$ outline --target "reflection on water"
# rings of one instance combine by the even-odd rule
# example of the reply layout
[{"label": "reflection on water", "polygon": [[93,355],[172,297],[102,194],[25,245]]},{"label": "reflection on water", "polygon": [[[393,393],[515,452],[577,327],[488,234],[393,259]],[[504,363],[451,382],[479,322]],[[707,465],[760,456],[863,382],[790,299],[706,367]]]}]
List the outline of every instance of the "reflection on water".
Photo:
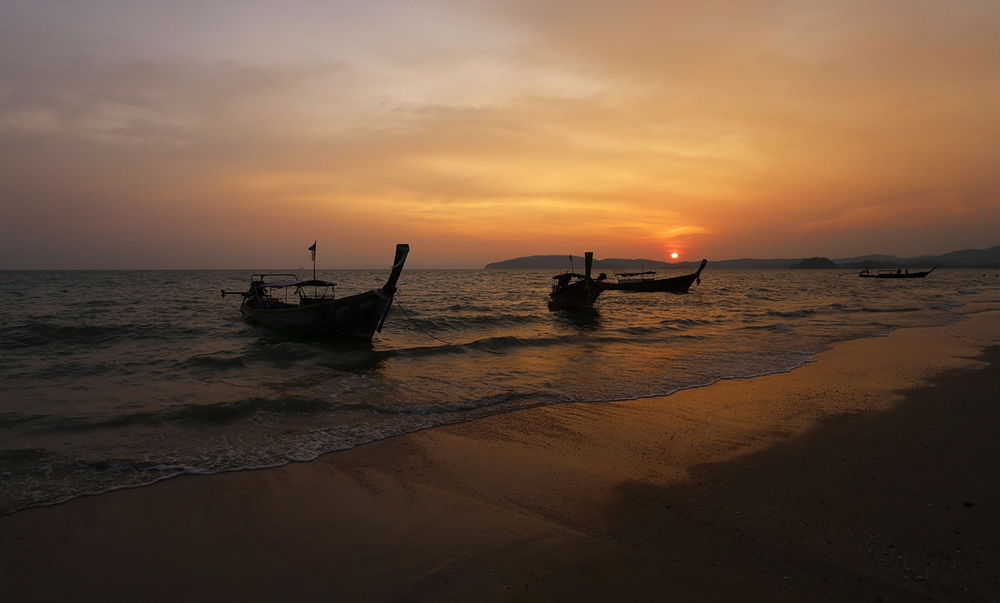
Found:
[{"label": "reflection on water", "polygon": [[601,327],[601,316],[599,308],[595,307],[593,308],[569,309],[561,309],[552,311],[552,314],[556,321],[559,321],[561,326],[574,328],[582,332],[593,331]]}]

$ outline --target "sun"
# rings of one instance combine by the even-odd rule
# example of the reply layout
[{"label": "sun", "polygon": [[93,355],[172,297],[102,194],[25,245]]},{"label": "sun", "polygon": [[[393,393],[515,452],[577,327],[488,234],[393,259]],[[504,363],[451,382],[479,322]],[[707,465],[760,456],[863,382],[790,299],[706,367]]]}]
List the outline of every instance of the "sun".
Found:
[{"label": "sun", "polygon": [[671,251],[670,256],[672,259],[676,259],[679,257],[679,253],[677,252],[672,252]]}]

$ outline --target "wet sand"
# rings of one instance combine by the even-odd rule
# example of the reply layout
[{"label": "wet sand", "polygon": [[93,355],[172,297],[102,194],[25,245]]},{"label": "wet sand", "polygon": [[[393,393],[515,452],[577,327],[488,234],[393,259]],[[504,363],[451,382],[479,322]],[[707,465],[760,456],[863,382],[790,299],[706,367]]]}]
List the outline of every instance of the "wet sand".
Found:
[{"label": "wet sand", "polygon": [[10,601],[431,600],[597,600],[651,598],[682,601],[914,601],[990,601],[999,599],[1000,463],[1000,312],[989,312],[948,327],[897,330],[890,337],[844,342],[793,372],[725,382],[661,398],[606,404],[571,404],[527,410],[398,437],[278,469],[169,480],[150,487],[95,496],[0,517],[0,592]]}]

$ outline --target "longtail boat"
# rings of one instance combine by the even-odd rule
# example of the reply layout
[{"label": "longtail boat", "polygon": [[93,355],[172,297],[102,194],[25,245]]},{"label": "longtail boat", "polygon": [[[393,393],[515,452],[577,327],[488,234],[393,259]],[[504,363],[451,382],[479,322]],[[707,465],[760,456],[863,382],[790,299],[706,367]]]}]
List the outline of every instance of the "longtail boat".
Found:
[{"label": "longtail boat", "polygon": [[549,309],[584,309],[591,308],[605,287],[602,277],[596,280],[591,277],[593,258],[593,252],[587,251],[585,255],[585,273],[581,274],[570,272],[556,275],[552,277],[555,281],[550,294]]},{"label": "longtail boat", "polygon": [[638,292],[660,292],[687,293],[694,282],[700,284],[700,275],[707,263],[707,259],[703,259],[699,267],[694,273],[670,278],[656,279],[651,276],[657,274],[652,271],[633,273],[618,273],[618,281],[614,283],[603,283],[604,289]]},{"label": "longtail boat", "polygon": [[381,331],[391,308],[400,275],[409,251],[408,244],[397,244],[391,272],[385,284],[380,288],[340,298],[335,295],[335,283],[316,279],[300,280],[293,274],[251,274],[249,290],[242,292],[222,291],[222,295],[242,295],[240,312],[249,321],[270,327],[323,336],[371,339],[375,333]]},{"label": "longtail boat", "polygon": [[880,270],[872,271],[865,267],[857,276],[864,278],[891,278],[895,279],[902,278],[924,278],[936,269],[937,265],[930,270],[917,272],[909,272],[908,269],[884,270]]}]

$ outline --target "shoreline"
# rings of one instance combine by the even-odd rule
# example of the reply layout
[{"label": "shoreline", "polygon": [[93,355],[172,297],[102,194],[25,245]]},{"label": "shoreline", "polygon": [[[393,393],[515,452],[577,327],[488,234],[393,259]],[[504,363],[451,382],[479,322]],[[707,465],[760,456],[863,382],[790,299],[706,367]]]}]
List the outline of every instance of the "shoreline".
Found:
[{"label": "shoreline", "polygon": [[[11,511],[0,511],[0,517],[34,509],[46,508],[65,504],[81,498],[95,497],[120,491],[145,488],[170,480],[193,477],[208,477],[227,474],[273,470],[295,464],[316,462],[329,455],[343,453],[353,449],[378,443],[389,439],[440,428],[462,425],[490,418],[499,415],[532,410],[537,408],[570,404],[587,406],[598,404],[613,404],[637,402],[648,400],[662,400],[686,391],[712,387],[722,382],[754,379],[793,372],[815,361],[816,355],[828,351],[830,347],[809,354],[804,360],[793,366],[746,375],[721,377],[707,383],[683,386],[667,393],[642,395],[624,398],[551,403],[542,403],[538,405],[501,411],[491,414],[421,427],[409,431],[387,435],[380,439],[367,441],[353,446],[321,453],[312,459],[304,460],[290,460],[274,464],[231,469],[214,472],[188,472],[165,476],[144,483],[121,485],[104,490],[78,493],[59,500],[37,503]],[[851,340],[886,337],[894,331],[862,336]],[[946,323],[929,327],[899,327],[902,328],[933,328],[953,323]],[[831,346],[844,342],[832,342]]]},{"label": "shoreline", "polygon": [[[993,409],[968,403],[970,417],[938,416],[942,404],[994,399],[1000,385],[986,369],[1000,362],[999,340],[1000,312],[979,312],[951,325],[894,330],[888,335],[840,342],[792,371],[718,382],[656,398],[536,407],[409,433],[277,468],[166,479],[152,485],[77,498],[0,517],[5,556],[0,576],[18,600],[135,598],[205,600],[457,598],[472,595],[491,600],[671,596],[681,600],[750,599],[811,600],[900,599],[928,596],[988,600],[999,597],[988,568],[1000,565],[992,545],[981,541],[958,557],[944,544],[996,531],[999,521],[990,514],[998,483],[958,484],[952,463],[924,475],[910,465],[915,458],[930,472],[922,441],[905,441],[907,434],[921,433],[929,440],[940,426],[946,441],[987,446],[990,440],[964,442],[963,434],[987,430]],[[960,516],[949,536],[920,505],[951,505]],[[986,448],[964,459],[972,475],[988,475],[997,453]],[[969,493],[950,503],[928,484],[935,481]],[[142,590],[153,582],[163,587],[158,594]]]},{"label": "shoreline", "polygon": [[[389,434],[381,438],[360,443],[349,447],[326,451],[309,460],[287,460],[276,464],[243,467],[212,472],[203,471],[183,472],[161,477],[142,483],[120,485],[103,490],[78,493],[56,500],[35,503],[15,510],[0,510],[0,517],[34,509],[45,508],[65,504],[81,498],[100,496],[120,491],[150,487],[163,482],[180,478],[195,477],[205,477],[235,473],[262,471],[271,470],[295,464],[316,462],[328,455],[337,454],[390,439],[439,428],[467,424],[499,415],[530,410],[542,407],[575,404],[583,405],[628,403],[668,398],[682,392],[711,387],[724,382],[754,379],[793,372],[815,361],[816,355],[828,351],[830,347],[807,353],[799,363],[787,367],[768,370],[753,374],[719,377],[709,382],[682,386],[666,393],[646,394],[623,398],[586,400],[570,402],[541,403],[535,406],[501,410],[490,414],[420,427],[409,431]],[[901,327],[885,332],[859,336],[853,339],[833,342],[830,346],[859,339],[877,338],[884,337],[901,328],[931,328],[953,324],[948,322],[942,324],[925,327]],[[968,315],[962,315],[956,322],[964,321]]]},{"label": "shoreline", "polygon": [[65,504],[81,498],[100,496],[120,491],[144,488],[174,479],[192,477],[206,477],[226,474],[272,470],[295,464],[316,462],[328,455],[342,453],[356,448],[373,444],[389,439],[408,435],[432,429],[461,425],[486,419],[499,415],[530,410],[542,407],[575,404],[585,405],[626,403],[665,399],[687,391],[713,387],[720,383],[754,379],[793,372],[816,361],[816,356],[828,351],[834,346],[851,341],[887,337],[897,330],[946,327],[967,320],[978,313],[1000,312],[1000,309],[984,309],[963,313],[955,313],[955,320],[933,325],[910,327],[896,327],[886,331],[858,336],[854,338],[829,343],[826,348],[806,353],[801,361],[793,365],[745,375],[719,377],[705,383],[681,386],[667,393],[645,394],[622,398],[586,400],[571,402],[542,403],[537,406],[500,410],[490,414],[420,427],[412,430],[389,434],[381,438],[321,453],[309,460],[289,460],[273,464],[237,468],[211,472],[205,471],[184,472],[161,477],[142,483],[120,485],[103,490],[78,493],[62,499],[36,503],[13,510],[0,510],[0,517],[33,509],[44,508]]}]

